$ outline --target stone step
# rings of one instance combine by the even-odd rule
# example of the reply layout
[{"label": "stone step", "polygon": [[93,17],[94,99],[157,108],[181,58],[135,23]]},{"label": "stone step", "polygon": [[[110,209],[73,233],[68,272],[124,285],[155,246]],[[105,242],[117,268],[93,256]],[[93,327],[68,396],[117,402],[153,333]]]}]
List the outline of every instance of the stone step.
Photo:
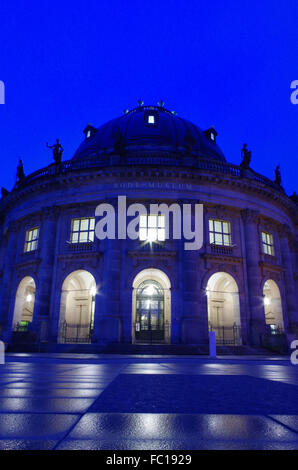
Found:
[{"label": "stone step", "polygon": [[[101,354],[146,355],[209,355],[209,346],[205,344],[203,345],[164,344],[139,344],[111,343],[106,345],[90,344],[67,344],[45,343],[39,344],[25,344],[11,345],[8,352],[30,352],[63,353]],[[217,355],[256,355],[265,356],[278,354],[263,348],[254,348],[247,346],[217,346]]]}]

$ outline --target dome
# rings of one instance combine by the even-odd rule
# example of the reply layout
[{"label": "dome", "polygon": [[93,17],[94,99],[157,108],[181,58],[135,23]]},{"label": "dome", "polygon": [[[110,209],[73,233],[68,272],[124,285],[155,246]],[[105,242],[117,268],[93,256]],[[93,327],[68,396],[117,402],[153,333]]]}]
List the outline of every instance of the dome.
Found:
[{"label": "dome", "polygon": [[216,132],[213,128],[203,131],[194,124],[180,117],[161,106],[145,106],[141,105],[130,111],[126,111],[123,115],[104,124],[97,129],[89,124],[84,130],[85,138],[72,159],[83,159],[104,154],[140,154],[153,155],[183,154],[187,153],[193,156],[215,160],[226,161],[222,152],[216,143]]}]

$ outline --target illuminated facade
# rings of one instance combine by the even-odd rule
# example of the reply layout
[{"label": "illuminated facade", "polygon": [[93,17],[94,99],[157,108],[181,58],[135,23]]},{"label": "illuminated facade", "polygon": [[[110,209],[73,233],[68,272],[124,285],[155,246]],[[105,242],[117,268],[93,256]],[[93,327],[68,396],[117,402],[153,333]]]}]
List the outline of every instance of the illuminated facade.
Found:
[{"label": "illuminated facade", "polygon": [[[2,336],[9,343],[21,340],[49,343],[91,343],[100,347],[110,343],[145,343],[207,345],[209,329],[215,330],[218,343],[227,346],[256,346],[272,344],[278,338],[288,341],[298,332],[297,282],[298,262],[297,250],[298,210],[296,202],[287,196],[280,184],[256,173],[251,168],[229,164],[216,142],[217,134],[213,128],[204,131],[161,106],[141,105],[98,128],[88,125],[84,131],[85,138],[72,159],[54,163],[43,169],[19,179],[12,191],[4,194],[0,202],[1,255],[0,320]],[[128,204],[137,203],[148,205],[153,202],[170,204],[201,203],[204,208],[204,241],[201,250],[188,251],[183,248],[183,240],[165,239],[165,220],[159,214],[141,218],[139,239],[99,240],[95,234],[95,209],[101,201],[116,206],[118,195],[126,195]]]}]

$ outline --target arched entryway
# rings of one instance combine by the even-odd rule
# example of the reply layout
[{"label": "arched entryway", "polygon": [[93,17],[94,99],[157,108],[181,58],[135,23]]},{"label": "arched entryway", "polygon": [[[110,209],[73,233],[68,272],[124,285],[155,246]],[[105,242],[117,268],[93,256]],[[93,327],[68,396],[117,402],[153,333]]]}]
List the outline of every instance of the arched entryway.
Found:
[{"label": "arched entryway", "polygon": [[95,300],[96,292],[96,283],[94,277],[90,272],[83,270],[77,270],[68,275],[64,281],[62,286],[59,321],[59,342],[76,343],[87,343],[91,341],[94,323]]},{"label": "arched entryway", "polygon": [[241,344],[241,333],[240,310],[238,286],[234,278],[229,274],[225,272],[217,272],[212,275],[208,282],[206,291],[208,299],[208,314],[209,330],[215,331],[217,343],[227,345],[237,345]]},{"label": "arched entryway", "polygon": [[152,268],[141,271],[135,278],[133,282],[132,317],[132,337],[134,342],[147,343],[170,343],[171,301],[170,289],[171,285],[168,276],[161,270]]},{"label": "arched entryway", "polygon": [[270,326],[273,333],[284,329],[282,306],[280,292],[279,288],[275,281],[270,279],[265,282],[263,290],[265,318],[266,324]]},{"label": "arched entryway", "polygon": [[36,287],[34,279],[30,276],[25,276],[19,284],[16,294],[14,313],[13,320],[13,329],[20,331],[27,331],[29,326],[33,319],[35,300]]}]

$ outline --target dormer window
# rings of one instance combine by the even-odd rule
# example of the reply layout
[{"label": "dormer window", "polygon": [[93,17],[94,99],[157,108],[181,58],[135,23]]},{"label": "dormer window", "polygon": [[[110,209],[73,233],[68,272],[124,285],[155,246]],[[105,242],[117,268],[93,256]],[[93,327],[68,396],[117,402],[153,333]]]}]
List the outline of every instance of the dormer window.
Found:
[{"label": "dormer window", "polygon": [[211,126],[210,128],[205,131],[204,132],[204,133],[207,138],[211,143],[216,144],[216,140],[217,134],[216,130]]},{"label": "dormer window", "polygon": [[88,139],[94,136],[97,131],[98,130],[91,125],[89,123],[84,130],[85,138]]},{"label": "dormer window", "polygon": [[159,114],[157,110],[153,109],[149,109],[144,111],[144,122],[146,126],[151,127],[157,127],[159,119]]}]

